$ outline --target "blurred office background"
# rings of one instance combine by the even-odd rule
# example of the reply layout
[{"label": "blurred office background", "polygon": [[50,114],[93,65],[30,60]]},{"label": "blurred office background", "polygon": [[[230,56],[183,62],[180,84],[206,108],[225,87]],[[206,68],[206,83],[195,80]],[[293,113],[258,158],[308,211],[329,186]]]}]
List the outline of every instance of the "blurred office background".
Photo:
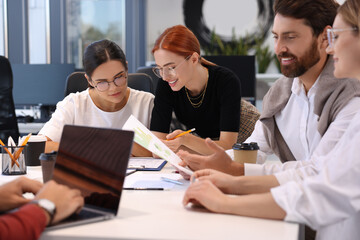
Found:
[{"label": "blurred office background", "polygon": [[[273,0],[124,0],[0,0],[0,54],[8,58],[12,66],[14,75],[14,99],[16,106],[22,108],[26,114],[27,105],[35,109],[40,106],[53,106],[64,97],[65,80],[67,75],[74,71],[82,69],[82,54],[87,45],[94,41],[106,38],[113,40],[123,48],[127,56],[130,74],[136,72],[139,67],[152,65],[154,60],[151,51],[154,42],[158,36],[165,28],[178,24],[186,25],[195,32],[200,41],[202,46],[209,46],[212,31],[225,43],[230,42],[234,36],[239,40],[250,40],[246,55],[256,55],[254,44],[256,39],[262,38],[262,50],[268,47],[269,54],[273,54],[273,43],[271,33],[271,26],[273,17],[272,6]],[[270,59],[267,68],[260,73],[256,62],[256,98],[261,100],[273,80],[280,76],[275,59]]]}]

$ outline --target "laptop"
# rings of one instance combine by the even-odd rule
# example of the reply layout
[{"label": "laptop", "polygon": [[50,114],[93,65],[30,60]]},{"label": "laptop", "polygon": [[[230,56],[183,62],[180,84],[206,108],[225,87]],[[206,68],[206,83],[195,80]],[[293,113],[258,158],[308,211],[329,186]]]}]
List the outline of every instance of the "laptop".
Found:
[{"label": "laptop", "polygon": [[65,125],[63,131],[60,143],[53,174],[53,179],[57,182],[80,190],[85,200],[85,205],[79,214],[75,214],[57,224],[47,227],[47,230],[55,229],[100,221],[113,218],[117,215],[125,176],[132,147],[134,135],[134,132],[130,131],[69,125]]}]

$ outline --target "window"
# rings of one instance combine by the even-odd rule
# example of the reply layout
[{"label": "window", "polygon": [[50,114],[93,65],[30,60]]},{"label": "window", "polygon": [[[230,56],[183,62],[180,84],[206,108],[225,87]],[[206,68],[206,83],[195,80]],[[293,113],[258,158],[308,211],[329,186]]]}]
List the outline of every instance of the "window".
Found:
[{"label": "window", "polygon": [[46,14],[49,8],[48,4],[48,0],[30,0],[28,3],[28,19],[29,23],[28,27],[29,27],[28,31],[29,51],[29,64],[43,64],[47,63],[47,54],[49,50],[49,47],[47,43],[47,23]]},{"label": "window", "polygon": [[115,42],[125,51],[125,0],[99,0],[95,1],[91,0],[67,0],[67,44],[68,50],[67,54],[68,58],[68,63],[74,63],[76,68],[82,68],[82,57],[85,48],[92,42],[106,38]]},{"label": "window", "polygon": [[5,31],[4,29],[5,25],[4,18],[5,20],[4,11],[4,1],[2,0],[0,0],[0,55],[5,55]]}]

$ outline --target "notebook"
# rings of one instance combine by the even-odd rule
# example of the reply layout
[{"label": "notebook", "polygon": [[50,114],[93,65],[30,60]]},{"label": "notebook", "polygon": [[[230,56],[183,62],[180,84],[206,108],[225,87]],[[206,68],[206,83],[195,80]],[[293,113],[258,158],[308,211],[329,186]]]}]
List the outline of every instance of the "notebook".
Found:
[{"label": "notebook", "polygon": [[84,197],[85,202],[85,206],[79,214],[74,214],[68,218],[57,224],[47,227],[47,230],[55,229],[99,221],[105,220],[113,218],[117,215],[125,176],[133,142],[134,133],[131,131],[68,125],[64,125],[63,131],[60,143],[53,174],[53,179],[57,182],[66,185],[70,187],[79,189]]},{"label": "notebook", "polygon": [[165,166],[166,162],[166,160],[160,159],[156,159],[149,157],[131,157],[129,161],[128,167],[128,171],[130,169],[135,169],[138,171],[159,171]]}]

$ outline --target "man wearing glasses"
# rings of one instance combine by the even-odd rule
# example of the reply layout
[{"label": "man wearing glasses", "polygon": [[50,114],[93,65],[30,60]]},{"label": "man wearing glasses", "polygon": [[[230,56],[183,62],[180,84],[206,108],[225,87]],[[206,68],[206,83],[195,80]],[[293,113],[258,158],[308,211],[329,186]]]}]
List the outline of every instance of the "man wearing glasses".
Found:
[{"label": "man wearing glasses", "polygon": [[[334,31],[329,30],[334,20],[338,4],[331,0],[308,0],[304,1],[290,0],[276,0],[274,6],[275,17],[272,31],[275,43],[275,50],[281,65],[281,71],[284,76],[276,81],[263,100],[263,111],[252,135],[248,138],[246,142],[257,142],[260,148],[258,155],[257,163],[264,163],[267,155],[276,154],[284,164],[280,165],[240,164],[232,161],[227,154],[210,141],[206,141],[216,154],[205,157],[192,155],[181,151],[179,155],[187,166],[195,170],[207,168],[216,169],[234,175],[266,175],[275,174],[280,184],[292,180],[292,175],[280,175],[283,170],[302,167],[312,161],[304,161],[313,157],[325,155],[332,150],[360,108],[360,87],[359,82],[353,79],[336,79],[333,74],[334,62],[331,56],[326,53],[329,31],[330,45],[334,40]],[[314,173],[305,172],[301,175],[310,175]]]}]

